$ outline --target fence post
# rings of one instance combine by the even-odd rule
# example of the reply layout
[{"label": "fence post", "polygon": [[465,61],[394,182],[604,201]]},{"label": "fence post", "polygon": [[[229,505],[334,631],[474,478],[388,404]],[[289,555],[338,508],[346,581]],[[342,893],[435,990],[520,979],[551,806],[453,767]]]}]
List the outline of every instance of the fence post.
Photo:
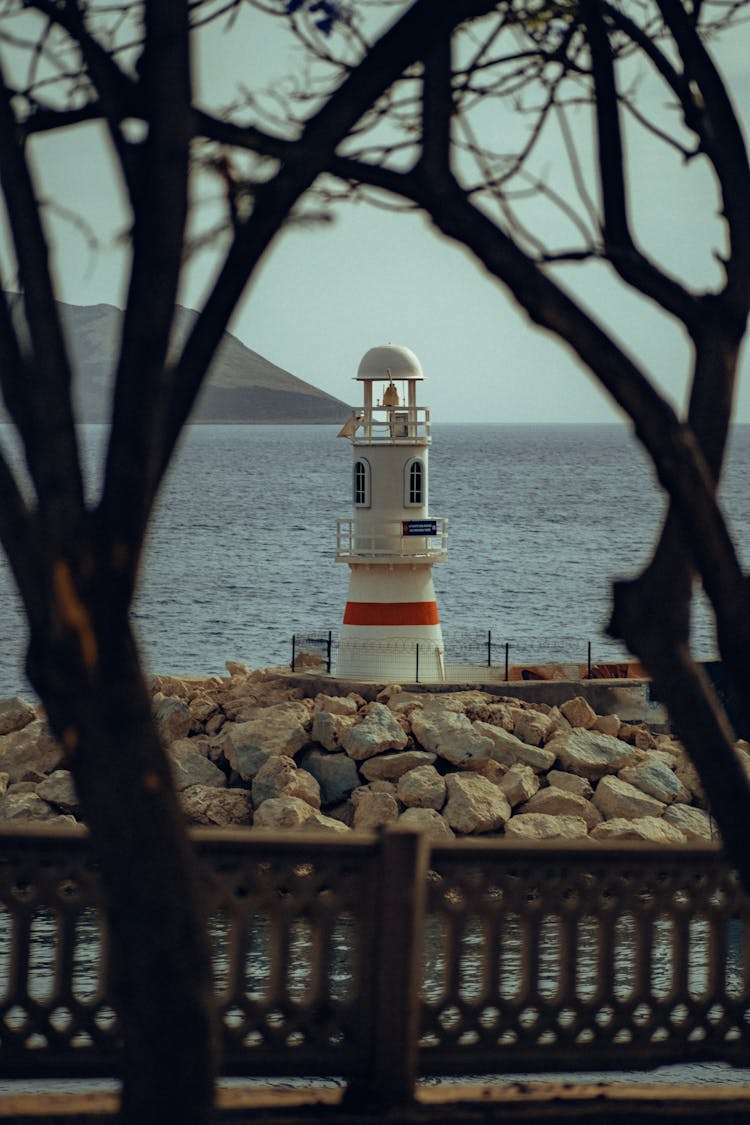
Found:
[{"label": "fence post", "polygon": [[419,684],[419,644],[420,643],[416,642],[415,649],[415,682]]},{"label": "fence post", "polygon": [[326,669],[328,675],[331,671],[331,662],[332,640],[332,632],[331,630],[328,631],[327,648],[327,656]]},{"label": "fence post", "polygon": [[491,668],[492,639],[491,632],[492,630],[488,630],[487,637],[487,666]]},{"label": "fence post", "polygon": [[509,678],[509,644],[507,641],[505,644],[505,681],[507,682]]},{"label": "fence post", "polygon": [[413,1100],[418,1068],[418,1045],[420,1030],[420,993],[424,920],[426,908],[428,862],[430,851],[429,841],[424,833],[389,825],[381,829],[379,835],[379,859],[374,901],[373,963],[371,977],[373,992],[371,1041],[367,1069],[360,1079],[349,1083],[345,1100],[350,1104],[382,1107],[403,1105]]},{"label": "fence post", "polygon": [[296,635],[293,634],[292,639],[292,648],[291,671],[294,672],[295,670],[296,648]]},{"label": "fence post", "polygon": [[591,642],[589,639],[588,644],[587,669],[587,678],[591,680],[591,659],[592,649]]}]

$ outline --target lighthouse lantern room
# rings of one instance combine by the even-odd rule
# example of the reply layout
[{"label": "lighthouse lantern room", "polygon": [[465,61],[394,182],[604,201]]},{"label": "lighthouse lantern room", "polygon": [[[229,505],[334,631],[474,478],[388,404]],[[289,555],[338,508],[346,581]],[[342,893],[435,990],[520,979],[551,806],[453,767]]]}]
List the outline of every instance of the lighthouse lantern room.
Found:
[{"label": "lighthouse lantern room", "polygon": [[349,564],[350,578],[336,669],[338,676],[361,680],[437,681],[444,679],[444,647],[432,576],[432,564],[446,559],[446,520],[429,516],[429,485],[428,454],[430,442],[429,409],[417,405],[417,385],[425,379],[418,359],[409,348],[387,344],[368,350],[360,364],[356,378],[363,386],[363,406],[353,413],[338,435],[350,439],[353,451],[352,501],[353,518],[337,520],[337,560]]}]

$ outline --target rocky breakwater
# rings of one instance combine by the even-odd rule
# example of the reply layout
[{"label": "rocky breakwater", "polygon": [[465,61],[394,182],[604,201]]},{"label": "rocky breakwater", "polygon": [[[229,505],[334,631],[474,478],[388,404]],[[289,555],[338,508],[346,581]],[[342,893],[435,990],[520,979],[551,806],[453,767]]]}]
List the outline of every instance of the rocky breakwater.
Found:
[{"label": "rocky breakwater", "polygon": [[[447,693],[408,692],[393,684],[369,702],[359,694],[306,696],[304,683],[272,671],[253,671],[228,663],[229,676],[204,678],[153,677],[154,713],[171,760],[174,778],[188,823],[221,827],[242,825],[277,830],[369,831],[394,821],[425,831],[436,842],[463,836],[503,836],[516,840],[562,839],[613,840],[641,839],[655,843],[705,840],[717,837],[697,774],[678,741],[640,724],[622,723],[616,715],[597,715],[582,696],[573,696],[557,708],[469,689]],[[0,701],[0,821],[75,823],[80,813],[72,777],[40,711],[21,699]],[[750,771],[750,745],[740,741],[736,750]]]}]

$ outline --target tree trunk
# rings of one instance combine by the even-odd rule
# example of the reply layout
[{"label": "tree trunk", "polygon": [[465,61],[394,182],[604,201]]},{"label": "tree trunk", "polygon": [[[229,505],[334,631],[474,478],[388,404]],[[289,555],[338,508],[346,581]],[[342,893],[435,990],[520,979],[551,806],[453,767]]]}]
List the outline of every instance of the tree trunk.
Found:
[{"label": "tree trunk", "polygon": [[175,1121],[189,1125],[208,1122],[212,1115],[216,1041],[207,932],[196,883],[194,862],[181,811],[172,786],[168,761],[152,719],[151,702],[129,629],[126,622],[121,628],[97,629],[97,665],[86,681],[80,661],[80,647],[72,637],[70,647],[32,635],[28,671],[47,711],[52,728],[67,751],[107,897],[115,996],[124,1038],[122,1119],[137,1125]]}]

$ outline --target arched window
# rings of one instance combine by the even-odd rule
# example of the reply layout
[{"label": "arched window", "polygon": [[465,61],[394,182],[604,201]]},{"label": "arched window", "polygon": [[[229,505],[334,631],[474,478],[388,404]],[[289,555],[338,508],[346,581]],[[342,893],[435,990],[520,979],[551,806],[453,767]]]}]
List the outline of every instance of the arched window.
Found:
[{"label": "arched window", "polygon": [[417,458],[408,462],[405,469],[405,506],[422,506],[425,502],[425,474],[423,462]]},{"label": "arched window", "polygon": [[371,502],[370,497],[370,465],[366,460],[361,459],[354,462],[353,475],[353,498],[355,507],[369,507]]}]

